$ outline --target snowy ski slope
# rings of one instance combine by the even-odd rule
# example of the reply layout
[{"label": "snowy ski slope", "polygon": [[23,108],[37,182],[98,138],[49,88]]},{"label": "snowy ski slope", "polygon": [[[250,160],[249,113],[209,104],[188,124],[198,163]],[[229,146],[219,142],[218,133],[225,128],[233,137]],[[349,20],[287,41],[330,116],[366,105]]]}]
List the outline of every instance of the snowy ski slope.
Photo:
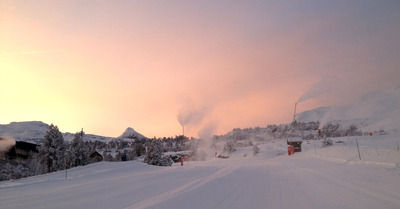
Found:
[{"label": "snowy ski slope", "polygon": [[400,174],[399,169],[400,153],[394,146],[399,134],[395,135],[358,137],[362,155],[367,159],[359,161],[354,141],[356,137],[333,139],[344,143],[334,143],[333,147],[323,148],[311,141],[304,143],[304,152],[287,157],[285,141],[279,140],[259,143],[260,153],[253,157],[252,147],[241,148],[228,159],[214,159],[198,162],[189,161],[182,168],[179,163],[169,167],[150,166],[137,161],[125,162],[102,162],[68,170],[68,179],[65,179],[65,171],[22,179],[0,182],[0,209],[19,208],[80,208],[153,209],[157,208],[190,209],[240,208],[253,209],[267,208],[276,209],[308,209],[319,208],[328,209],[347,208],[396,209],[400,208]]}]

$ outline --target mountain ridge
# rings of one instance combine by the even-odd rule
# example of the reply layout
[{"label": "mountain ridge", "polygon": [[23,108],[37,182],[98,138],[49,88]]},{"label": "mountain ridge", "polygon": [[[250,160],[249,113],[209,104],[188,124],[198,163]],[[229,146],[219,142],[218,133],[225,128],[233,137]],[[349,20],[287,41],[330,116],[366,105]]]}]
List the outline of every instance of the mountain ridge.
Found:
[{"label": "mountain ridge", "polygon": [[[12,122],[8,124],[0,124],[0,138],[11,138],[17,141],[23,141],[32,143],[36,144],[40,144],[47,131],[48,131],[49,125],[41,121],[23,121],[21,122]],[[136,131],[132,128],[128,127],[123,133],[120,137],[110,137],[102,136],[94,134],[85,134],[83,140],[86,141],[102,141],[106,142],[117,139],[121,138],[123,135],[123,138],[134,138],[134,136],[141,138],[147,138]],[[65,141],[73,141],[75,133],[66,132],[62,132]]]},{"label": "mountain ridge", "polygon": [[320,128],[329,123],[339,123],[341,126],[348,127],[352,125],[364,129],[364,131],[372,131],[370,132],[381,130],[392,131],[396,131],[400,130],[400,86],[382,90],[368,93],[364,95],[357,101],[350,105],[323,107],[316,108],[311,110],[305,111],[296,115],[296,120],[301,122],[320,121]]}]

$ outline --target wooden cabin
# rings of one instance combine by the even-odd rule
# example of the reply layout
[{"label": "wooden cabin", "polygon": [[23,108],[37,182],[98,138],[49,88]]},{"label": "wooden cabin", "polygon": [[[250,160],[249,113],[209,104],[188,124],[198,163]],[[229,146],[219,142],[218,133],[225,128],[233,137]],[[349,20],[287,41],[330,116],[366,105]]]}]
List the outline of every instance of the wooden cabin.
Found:
[{"label": "wooden cabin", "polygon": [[3,157],[4,158],[7,160],[13,160],[19,162],[23,162],[27,160],[31,152],[37,153],[38,151],[37,146],[39,145],[31,143],[22,141],[16,141],[16,143],[14,146],[10,147]]},{"label": "wooden cabin", "polygon": [[103,157],[99,152],[95,151],[91,154],[90,153],[90,157],[89,155],[91,161],[94,162],[98,162],[103,161]]}]

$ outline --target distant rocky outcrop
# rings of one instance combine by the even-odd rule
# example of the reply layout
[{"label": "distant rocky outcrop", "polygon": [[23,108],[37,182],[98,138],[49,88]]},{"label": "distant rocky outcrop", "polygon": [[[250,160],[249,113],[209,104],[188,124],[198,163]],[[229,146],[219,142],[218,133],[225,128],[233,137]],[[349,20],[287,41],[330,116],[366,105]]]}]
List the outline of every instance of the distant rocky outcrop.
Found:
[{"label": "distant rocky outcrop", "polygon": [[141,139],[148,138],[139,133],[134,130],[133,128],[129,127],[122,133],[122,135],[117,138],[122,139],[137,139],[135,138]]}]

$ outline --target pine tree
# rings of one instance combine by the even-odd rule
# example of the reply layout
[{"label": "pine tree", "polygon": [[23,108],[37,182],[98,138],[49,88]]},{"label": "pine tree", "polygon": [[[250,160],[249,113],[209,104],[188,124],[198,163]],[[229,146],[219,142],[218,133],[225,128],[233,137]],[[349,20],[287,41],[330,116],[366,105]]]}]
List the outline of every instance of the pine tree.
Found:
[{"label": "pine tree", "polygon": [[122,155],[118,150],[116,154],[116,155],[113,161],[120,162],[118,161],[122,161]]},{"label": "pine tree", "polygon": [[38,159],[42,167],[42,173],[52,172],[64,169],[65,165],[65,151],[64,140],[62,135],[57,126],[51,124],[45,136],[39,149]]},{"label": "pine tree", "polygon": [[161,153],[162,148],[161,141],[159,140],[152,140],[152,141],[147,148],[147,151],[146,156],[144,160],[144,162],[151,165],[164,166],[171,166],[173,162],[171,158],[169,156],[163,157],[162,156],[162,151]]},{"label": "pine tree", "polygon": [[28,156],[27,162],[28,174],[30,176],[31,176],[35,175],[40,174],[40,164],[38,158],[38,154],[34,152],[30,152]]},{"label": "pine tree", "polygon": [[69,154],[70,158],[69,156],[68,162],[69,161],[71,167],[74,167],[83,165],[87,165],[89,162],[89,153],[88,148],[84,142],[83,141],[84,132],[82,130],[81,132],[77,132],[74,136],[74,138],[70,145]]},{"label": "pine tree", "polygon": [[145,151],[145,147],[144,147],[142,142],[135,142],[133,146],[134,146],[133,148],[136,156],[140,156],[144,154],[146,150]]},{"label": "pine tree", "polygon": [[157,140],[152,140],[152,142],[146,146],[146,156],[144,160],[144,162],[149,164],[152,165],[157,165],[158,163],[158,159],[162,158],[161,157],[161,153],[160,146],[158,146]]},{"label": "pine tree", "polygon": [[104,161],[108,161],[109,162],[113,161],[113,158],[111,154],[108,153],[110,152],[103,151],[103,157]]},{"label": "pine tree", "polygon": [[126,155],[126,159],[127,161],[131,161],[135,159],[135,154],[134,150],[125,150],[124,153]]}]

